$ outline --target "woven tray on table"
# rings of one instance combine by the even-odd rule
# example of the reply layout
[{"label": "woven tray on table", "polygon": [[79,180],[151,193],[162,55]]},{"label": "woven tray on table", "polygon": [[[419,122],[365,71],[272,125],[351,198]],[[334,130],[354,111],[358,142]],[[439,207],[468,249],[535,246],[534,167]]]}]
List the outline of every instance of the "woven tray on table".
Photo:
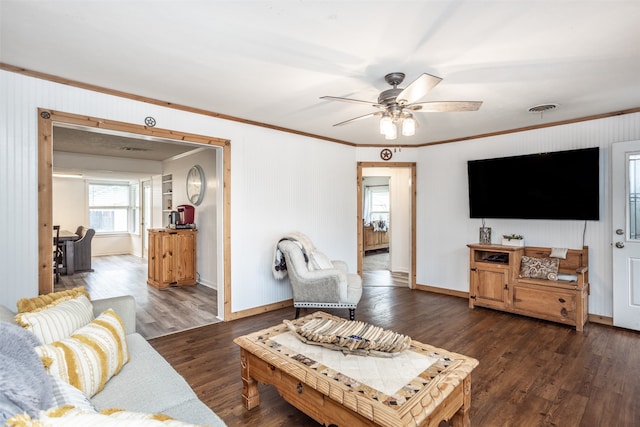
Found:
[{"label": "woven tray on table", "polygon": [[322,318],[317,318],[298,326],[291,321],[283,320],[284,324],[293,332],[295,336],[303,342],[309,344],[316,345],[350,354],[367,355],[382,357],[392,357],[409,348],[412,340],[407,336],[359,321],[338,320]]}]

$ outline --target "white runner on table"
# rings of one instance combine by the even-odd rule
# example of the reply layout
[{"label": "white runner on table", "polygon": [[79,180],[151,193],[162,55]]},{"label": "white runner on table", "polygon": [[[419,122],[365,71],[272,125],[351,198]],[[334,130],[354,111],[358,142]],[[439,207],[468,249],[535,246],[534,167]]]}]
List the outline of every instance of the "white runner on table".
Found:
[{"label": "white runner on table", "polygon": [[438,360],[408,349],[390,358],[369,356],[347,355],[339,351],[333,350],[320,346],[303,343],[290,332],[286,332],[270,338],[274,341],[291,350],[301,354],[311,359],[351,378],[388,395],[392,395]]}]

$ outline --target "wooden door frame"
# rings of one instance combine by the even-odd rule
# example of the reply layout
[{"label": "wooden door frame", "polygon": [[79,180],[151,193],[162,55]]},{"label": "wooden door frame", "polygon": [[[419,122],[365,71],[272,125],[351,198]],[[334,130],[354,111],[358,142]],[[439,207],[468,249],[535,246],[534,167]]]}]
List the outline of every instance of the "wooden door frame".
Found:
[{"label": "wooden door frame", "polygon": [[358,241],[357,246],[357,268],[358,274],[362,276],[364,250],[363,237],[363,203],[362,199],[363,195],[362,168],[373,168],[377,167],[384,168],[409,168],[411,177],[411,229],[410,246],[411,254],[410,259],[409,286],[412,290],[416,288],[416,201],[417,174],[416,171],[417,167],[415,162],[357,162],[357,237]]},{"label": "wooden door frame", "polygon": [[38,113],[38,261],[39,268],[38,275],[38,288],[39,294],[45,294],[53,291],[53,262],[51,254],[52,230],[52,213],[53,129],[54,123],[61,124],[78,125],[84,127],[116,131],[176,141],[184,141],[205,146],[221,147],[223,151],[223,185],[220,186],[223,192],[223,233],[224,309],[224,320],[232,318],[231,307],[231,241],[230,230],[231,160],[231,148],[229,140],[182,132],[110,120],[39,108]]}]

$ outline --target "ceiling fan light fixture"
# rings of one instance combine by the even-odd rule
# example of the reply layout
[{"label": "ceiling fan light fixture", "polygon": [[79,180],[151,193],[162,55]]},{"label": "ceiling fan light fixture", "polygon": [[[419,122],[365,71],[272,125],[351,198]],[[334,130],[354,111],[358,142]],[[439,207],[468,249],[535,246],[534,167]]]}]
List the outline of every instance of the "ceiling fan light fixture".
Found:
[{"label": "ceiling fan light fixture", "polygon": [[386,140],[395,140],[397,137],[398,132],[397,131],[397,127],[395,123],[391,122],[391,124],[389,128],[388,127],[388,132],[384,134]]},{"label": "ceiling fan light fixture", "polygon": [[380,120],[379,127],[380,125],[380,134],[385,135],[389,134],[392,132],[391,128],[394,127],[393,119],[387,114],[385,114]]},{"label": "ceiling fan light fixture", "polygon": [[376,102],[333,96],[323,96],[319,98],[324,99],[369,105],[378,111],[337,123],[332,126],[341,126],[368,117],[380,117],[379,124],[379,133],[389,140],[397,139],[399,133],[404,136],[415,136],[416,129],[419,125],[413,116],[413,112],[455,112],[476,111],[482,106],[482,101],[441,101],[419,102],[428,92],[441,82],[443,78],[424,73],[404,88],[397,87],[404,81],[405,73],[395,72],[386,75],[385,80],[393,88],[381,91]]},{"label": "ceiling fan light fixture", "polygon": [[416,123],[414,118],[410,115],[402,120],[402,135],[405,136],[411,136],[415,135]]}]

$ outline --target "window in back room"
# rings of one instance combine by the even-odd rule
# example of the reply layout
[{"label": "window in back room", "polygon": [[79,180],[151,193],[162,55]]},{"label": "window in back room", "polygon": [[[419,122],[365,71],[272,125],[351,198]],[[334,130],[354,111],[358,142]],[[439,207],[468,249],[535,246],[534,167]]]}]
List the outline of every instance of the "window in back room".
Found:
[{"label": "window in back room", "polygon": [[89,227],[95,229],[97,233],[137,233],[139,212],[138,187],[139,184],[119,183],[88,183]]}]

